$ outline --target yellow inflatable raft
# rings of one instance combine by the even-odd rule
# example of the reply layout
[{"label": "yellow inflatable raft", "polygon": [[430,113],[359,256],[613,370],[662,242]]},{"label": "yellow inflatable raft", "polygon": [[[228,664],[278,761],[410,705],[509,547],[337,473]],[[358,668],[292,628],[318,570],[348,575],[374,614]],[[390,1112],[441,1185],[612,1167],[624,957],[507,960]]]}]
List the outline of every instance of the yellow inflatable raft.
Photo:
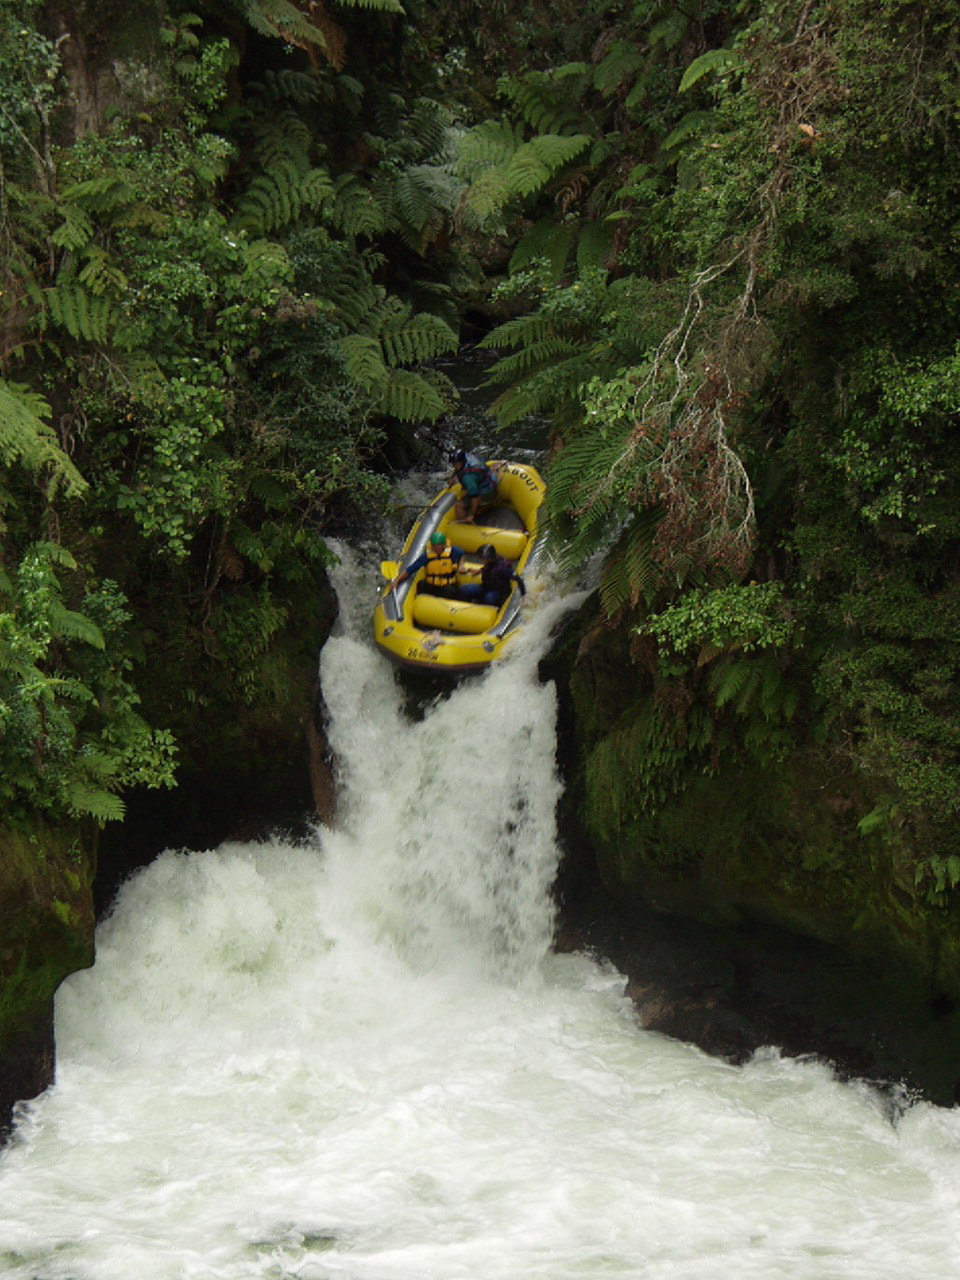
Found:
[{"label": "yellow inflatable raft", "polygon": [[[422,569],[395,588],[383,590],[373,613],[375,644],[393,661],[407,668],[456,675],[480,672],[501,654],[504,645],[520,621],[521,595],[516,584],[501,607],[422,594],[417,590],[424,573]],[[449,542],[465,551],[460,567],[465,582],[478,582],[480,566],[477,550],[488,542],[513,563],[517,575],[532,567],[539,548],[538,514],[546,488],[535,467],[515,462],[488,461],[499,483],[493,506],[482,511],[475,524],[456,521],[454,507],[461,488],[456,484],[442,490],[416,521],[404,545],[399,562],[384,562],[380,569],[390,581],[423,553],[431,534],[438,530],[445,533]]]}]

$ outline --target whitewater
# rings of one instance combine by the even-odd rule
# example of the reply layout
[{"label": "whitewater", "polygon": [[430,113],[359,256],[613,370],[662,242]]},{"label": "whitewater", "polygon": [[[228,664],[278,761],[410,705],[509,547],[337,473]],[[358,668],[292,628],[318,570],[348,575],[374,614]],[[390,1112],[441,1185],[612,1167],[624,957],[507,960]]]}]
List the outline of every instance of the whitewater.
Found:
[{"label": "whitewater", "polygon": [[0,1274],[7,1280],[819,1280],[953,1280],[960,1272],[960,1112],[898,1100],[864,1083],[841,1083],[824,1063],[785,1058],[772,1046],[739,1067],[640,1027],[619,973],[595,956],[554,953],[551,887],[557,870],[555,690],[538,679],[538,661],[572,603],[544,574],[531,584],[523,629],[492,671],[418,704],[368,639],[378,555],[342,547],[336,576],[342,619],[321,654],[321,679],[341,788],[336,821],[305,839],[226,844],[213,850],[168,850],[126,882],[98,931],[96,966],[65,981],[56,998],[57,1082],[18,1112],[13,1140],[0,1156]]}]

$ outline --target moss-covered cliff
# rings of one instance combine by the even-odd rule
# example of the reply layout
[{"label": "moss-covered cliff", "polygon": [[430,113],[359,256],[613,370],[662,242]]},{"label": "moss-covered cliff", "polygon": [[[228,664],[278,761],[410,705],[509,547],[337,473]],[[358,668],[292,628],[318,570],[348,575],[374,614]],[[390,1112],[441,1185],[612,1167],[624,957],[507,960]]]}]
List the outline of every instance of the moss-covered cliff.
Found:
[{"label": "moss-covered cliff", "polygon": [[94,864],[92,833],[77,826],[55,830],[38,826],[30,832],[0,828],[0,1133],[14,1101],[35,1094],[49,1082],[53,1067],[52,1003],[57,986],[69,973],[92,964],[94,922],[91,890]]},{"label": "moss-covered cliff", "polygon": [[758,767],[747,752],[694,751],[678,730],[678,708],[670,705],[665,688],[638,657],[631,627],[597,626],[596,601],[589,601],[549,664],[564,703],[562,752],[567,776],[563,827],[579,831],[603,883],[626,910],[638,903],[708,923],[766,922],[915,976],[933,999],[960,1002],[960,916],[951,898],[916,882],[916,829],[891,825],[865,831],[856,816],[870,810],[869,780],[849,766],[841,767],[829,744],[809,739],[801,722],[780,760]]}]

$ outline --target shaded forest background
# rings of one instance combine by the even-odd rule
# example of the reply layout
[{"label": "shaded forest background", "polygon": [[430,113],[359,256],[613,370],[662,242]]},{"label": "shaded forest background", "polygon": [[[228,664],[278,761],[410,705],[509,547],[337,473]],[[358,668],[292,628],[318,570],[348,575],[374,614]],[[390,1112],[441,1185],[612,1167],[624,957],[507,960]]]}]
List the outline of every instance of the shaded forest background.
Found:
[{"label": "shaded forest background", "polygon": [[387,510],[391,477],[456,403],[436,360],[459,346],[464,315],[484,318],[501,425],[544,414],[554,424],[547,473],[552,551],[571,573],[600,552],[603,578],[556,667],[571,711],[568,793],[606,884],[690,910],[755,911],[810,933],[896,956],[959,999],[960,663],[960,213],[960,4],[868,0],[442,5],[425,0],[210,0],[206,3],[0,0],[0,880],[5,922],[0,954],[0,1042],[31,1028],[64,973],[90,959],[97,832],[122,818],[127,798],[245,761],[252,778],[308,713],[333,532]]}]

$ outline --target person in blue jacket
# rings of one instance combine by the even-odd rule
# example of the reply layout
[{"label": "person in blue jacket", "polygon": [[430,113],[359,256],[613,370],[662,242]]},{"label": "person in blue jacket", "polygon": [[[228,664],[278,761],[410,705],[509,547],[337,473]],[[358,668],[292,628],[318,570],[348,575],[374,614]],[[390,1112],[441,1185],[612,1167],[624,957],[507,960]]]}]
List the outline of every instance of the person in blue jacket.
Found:
[{"label": "person in blue jacket", "polygon": [[462,598],[459,577],[460,562],[465,552],[461,548],[449,544],[444,533],[438,530],[430,534],[425,551],[388,583],[388,591],[414,575],[422,568],[426,571],[418,589],[420,593],[455,599]]},{"label": "person in blue jacket", "polygon": [[459,450],[451,454],[449,459],[455,469],[450,483],[458,482],[462,487],[463,493],[456,503],[455,519],[462,522],[475,523],[478,512],[492,505],[497,495],[497,478],[478,455]]},{"label": "person in blue jacket", "polygon": [[460,588],[464,598],[499,607],[505,602],[515,581],[524,597],[526,593],[525,584],[521,576],[517,574],[511,561],[498,553],[492,544],[486,544],[478,549],[482,562],[480,584],[465,584]]}]

